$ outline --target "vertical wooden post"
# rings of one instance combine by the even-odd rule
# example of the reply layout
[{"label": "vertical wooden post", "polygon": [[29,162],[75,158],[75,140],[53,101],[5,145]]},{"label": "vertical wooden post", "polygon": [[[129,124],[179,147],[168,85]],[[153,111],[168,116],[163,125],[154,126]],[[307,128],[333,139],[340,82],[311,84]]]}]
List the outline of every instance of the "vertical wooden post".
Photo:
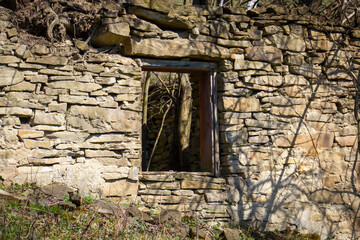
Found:
[{"label": "vertical wooden post", "polygon": [[211,106],[212,108],[211,93],[211,85],[209,80],[212,75],[208,72],[200,75],[199,78],[200,100],[200,135],[201,139],[200,144],[201,154],[200,152],[201,164],[201,172],[213,172],[213,164],[212,160],[213,156],[212,145],[212,111]]}]

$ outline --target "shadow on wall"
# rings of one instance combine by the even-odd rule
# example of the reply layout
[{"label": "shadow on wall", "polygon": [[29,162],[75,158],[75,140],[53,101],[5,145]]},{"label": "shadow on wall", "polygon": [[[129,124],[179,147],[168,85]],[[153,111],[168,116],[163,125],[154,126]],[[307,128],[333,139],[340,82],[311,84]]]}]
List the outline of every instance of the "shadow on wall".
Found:
[{"label": "shadow on wall", "polygon": [[[257,133],[239,135],[244,144],[253,142],[253,146],[235,147],[225,143],[220,145],[222,154],[233,151],[232,155],[223,157],[221,162],[223,174],[229,172],[238,174],[237,178],[234,174],[228,176],[230,185],[234,186],[233,192],[240,192],[240,204],[231,206],[231,214],[235,223],[239,223],[246,226],[250,225],[265,230],[274,230],[280,227],[300,230],[319,234],[324,238],[334,235],[340,229],[352,229],[352,231],[344,234],[350,234],[353,239],[357,239],[360,221],[358,217],[360,199],[357,188],[359,167],[358,160],[358,121],[353,118],[354,112],[348,113],[341,108],[341,99],[332,102],[331,96],[337,95],[343,98],[353,97],[354,92],[348,92],[327,73],[334,67],[339,67],[337,61],[339,55],[347,52],[340,46],[343,40],[339,40],[332,48],[321,67],[321,72],[315,74],[310,64],[303,69],[305,76],[309,76],[307,86],[294,85],[289,87],[281,87],[277,97],[271,91],[271,97],[262,97],[259,90],[253,90],[255,85],[244,83],[244,87],[254,91],[244,91],[246,97],[250,97],[256,94],[265,103],[273,103],[269,113],[251,113],[256,119],[249,119],[251,114],[244,114],[243,118],[248,118],[238,122],[249,131],[261,131]],[[348,74],[347,78],[352,79],[356,90],[359,84],[353,72],[353,63],[349,60],[342,71]],[[226,119],[239,119],[238,113],[231,113]],[[359,91],[355,90],[356,99],[355,113],[357,117],[357,102]],[[340,134],[334,134],[339,131],[339,125],[345,127]],[[225,89],[224,83],[220,83],[218,88]],[[308,99],[302,104],[300,97]],[[346,126],[346,121],[350,122],[351,126]],[[349,129],[356,130],[350,133]],[[347,119],[341,116],[345,114]]]}]

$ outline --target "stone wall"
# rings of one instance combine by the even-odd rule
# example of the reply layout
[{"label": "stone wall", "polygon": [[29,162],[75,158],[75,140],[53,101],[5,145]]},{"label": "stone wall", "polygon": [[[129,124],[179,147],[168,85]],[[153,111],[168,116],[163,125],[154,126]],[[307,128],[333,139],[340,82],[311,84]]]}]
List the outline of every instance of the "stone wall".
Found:
[{"label": "stone wall", "polygon": [[[124,11],[112,10],[104,11],[103,24],[92,40],[93,46],[100,47],[120,43],[122,50],[113,47],[113,53],[101,53],[102,49],[88,48],[72,42],[23,44],[18,38],[16,29],[9,23],[11,13],[1,8],[0,59],[0,116],[1,124],[0,147],[0,174],[6,183],[36,182],[40,184],[63,182],[84,194],[96,194],[100,197],[114,197],[152,207],[160,204],[170,209],[184,208],[183,212],[192,211],[202,218],[241,224],[251,224],[263,230],[289,229],[320,234],[324,238],[335,235],[337,239],[357,238],[359,218],[357,146],[358,127],[354,115],[354,87],[351,74],[358,75],[360,38],[359,30],[352,30],[306,15],[306,8],[293,9],[290,13],[280,7],[260,8],[247,11],[237,8],[166,7],[148,6],[145,2],[137,1]],[[139,57],[166,59],[204,60],[218,63],[217,82],[220,140],[221,177],[217,178],[205,174],[175,173],[141,173],[141,61]]]}]

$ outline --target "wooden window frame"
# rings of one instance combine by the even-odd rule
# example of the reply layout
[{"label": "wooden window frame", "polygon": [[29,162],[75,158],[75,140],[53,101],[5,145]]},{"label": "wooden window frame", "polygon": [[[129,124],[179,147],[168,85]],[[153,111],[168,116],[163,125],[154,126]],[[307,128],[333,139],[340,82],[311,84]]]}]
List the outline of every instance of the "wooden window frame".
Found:
[{"label": "wooden window frame", "polygon": [[211,175],[220,176],[219,142],[219,127],[217,101],[217,86],[216,82],[217,64],[210,62],[182,61],[170,60],[141,59],[142,67],[143,72],[144,71],[173,72],[195,74],[199,76],[200,102],[200,159],[201,173],[210,173]]}]

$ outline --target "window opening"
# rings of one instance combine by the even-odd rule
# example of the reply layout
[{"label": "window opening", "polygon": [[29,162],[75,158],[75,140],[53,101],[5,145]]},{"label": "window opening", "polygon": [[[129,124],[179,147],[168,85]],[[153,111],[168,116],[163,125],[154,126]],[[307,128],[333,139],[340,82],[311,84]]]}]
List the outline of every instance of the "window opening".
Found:
[{"label": "window opening", "polygon": [[[145,72],[142,86],[143,88],[143,118],[142,141],[142,167],[143,171],[172,171],[210,172],[217,175],[218,163],[218,147],[216,123],[217,114],[215,105],[214,96],[213,71],[208,68],[201,69],[193,67],[192,62],[189,67],[154,66],[151,63],[142,67]],[[168,61],[172,64],[178,64],[179,61]]]}]

